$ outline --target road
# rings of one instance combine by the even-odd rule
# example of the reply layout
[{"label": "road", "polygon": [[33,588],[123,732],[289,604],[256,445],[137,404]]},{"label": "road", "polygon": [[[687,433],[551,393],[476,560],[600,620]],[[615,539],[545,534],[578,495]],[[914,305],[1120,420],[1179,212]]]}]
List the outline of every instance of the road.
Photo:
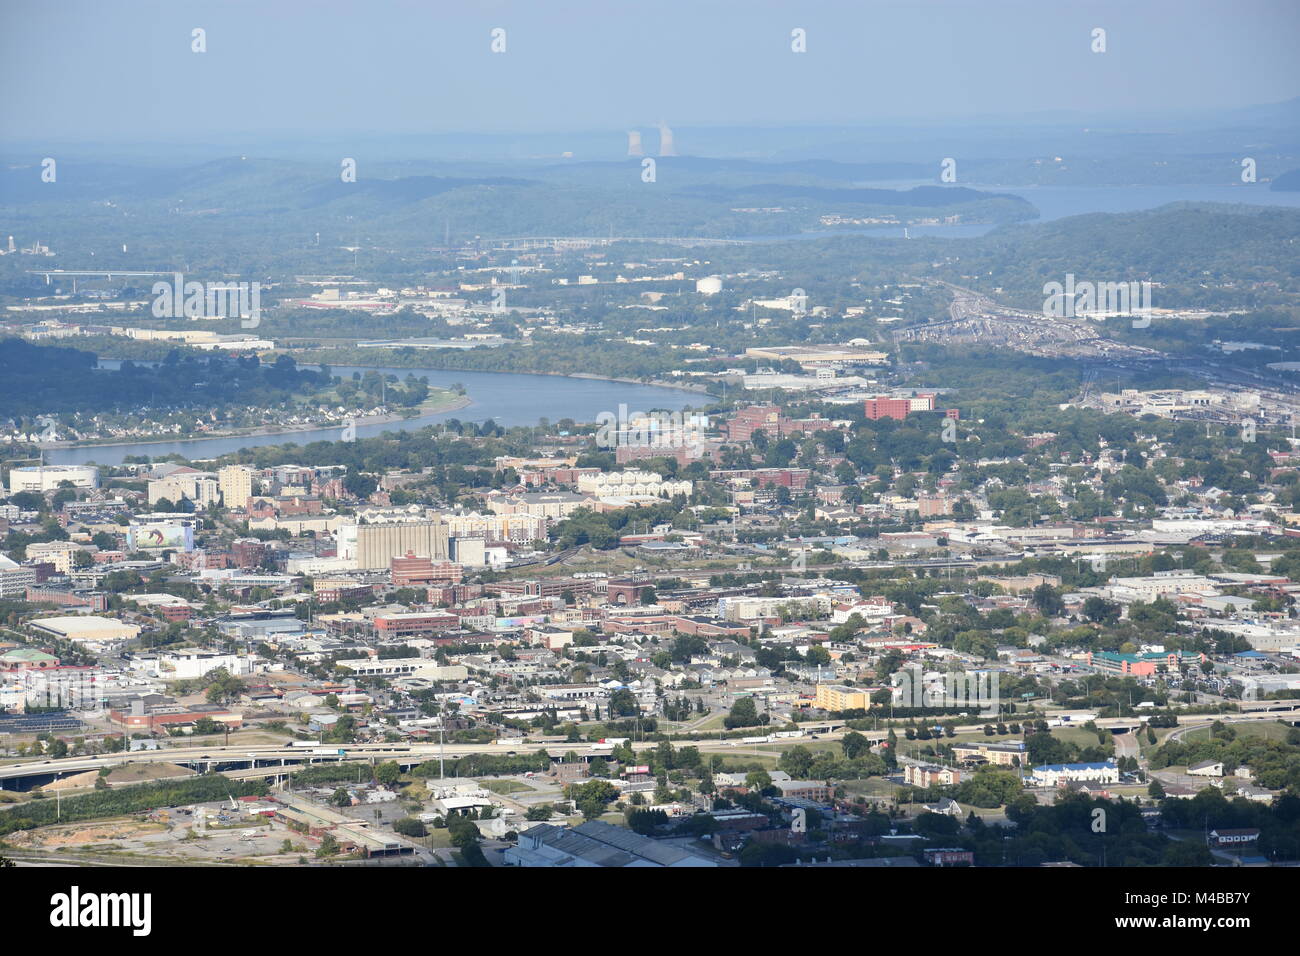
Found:
[{"label": "road", "polygon": [[257,764],[263,761],[281,761],[282,765],[342,760],[392,760],[407,765],[436,757],[442,749],[449,756],[460,756],[471,753],[508,753],[512,745],[496,744],[445,744],[445,750],[436,743],[426,744],[353,744],[318,748],[344,751],[343,757],[312,753],[309,748],[293,748],[271,745],[247,745],[164,748],[152,750],[69,758],[26,761],[0,766],[0,780],[52,773],[69,774],[133,764],[168,763],[189,765],[199,769],[208,769],[217,764]]},{"label": "road", "polygon": [[1140,750],[1138,742],[1134,733],[1127,733],[1114,735],[1115,753],[1117,757],[1129,757],[1138,758],[1140,755]]},{"label": "road", "polygon": [[[544,746],[549,750],[584,750],[586,743],[511,744],[489,743],[455,744],[420,743],[416,744],[350,744],[328,749],[345,751],[342,757],[311,753],[309,749],[250,745],[234,746],[186,747],[58,759],[23,761],[0,766],[0,781],[50,774],[64,775],[126,765],[160,763],[187,765],[199,770],[241,763],[248,766],[231,774],[241,777],[275,776],[304,762],[394,761],[405,767],[437,758],[441,752],[450,757],[480,754],[506,755],[531,753]],[[674,747],[695,746],[704,751],[738,752],[728,741],[711,738],[693,738],[673,741]],[[658,741],[638,741],[630,744],[636,750],[647,750],[658,746]],[[835,731],[819,735],[820,739],[838,739],[844,731]]]},{"label": "road", "polygon": [[[172,748],[68,758],[20,761],[0,766],[0,786],[7,780],[54,774],[59,776],[126,765],[160,763],[181,764],[203,772],[221,766],[240,777],[278,776],[285,768],[310,763],[345,761],[394,761],[405,768],[437,757],[441,753],[453,758],[474,754],[511,755],[535,752],[539,748],[581,751],[590,744],[549,742],[544,744],[492,743],[411,743],[351,744],[313,748],[295,748],[278,745],[243,745]],[[694,746],[702,751],[738,755],[760,755],[772,752],[755,749],[760,745],[708,736],[672,740],[674,747]],[[1278,714],[1229,714],[1208,716],[1204,721],[1176,729],[1168,739],[1179,739],[1186,731],[1221,720],[1227,723],[1277,719]],[[1125,755],[1138,756],[1136,739],[1129,733],[1116,735],[1117,754],[1122,745]],[[1135,718],[1097,719],[1098,727],[1116,729],[1129,728]],[[847,731],[844,727],[816,734],[820,741],[838,741]],[[958,736],[981,735],[983,723],[957,727]],[[859,732],[873,742],[888,738],[888,729]],[[812,735],[796,738],[783,738],[769,743],[810,743]],[[635,750],[646,750],[659,746],[657,741],[631,742]],[[312,749],[344,751],[343,755],[312,753]]]},{"label": "road", "polygon": [[[436,758],[442,753],[451,758],[475,754],[511,755],[531,753],[542,747],[552,751],[572,750],[581,753],[590,743],[547,742],[531,744],[474,743],[470,744],[353,744],[321,749],[344,750],[342,757],[313,753],[307,748],[292,748],[270,745],[243,745],[175,748],[70,758],[23,761],[0,766],[0,781],[50,774],[64,775],[127,765],[161,763],[186,765],[200,771],[222,766],[235,778],[275,777],[306,762],[394,761],[405,767]],[[736,738],[727,739],[706,736],[672,740],[674,748],[693,746],[704,752],[716,752],[733,755],[770,756],[772,752]],[[816,740],[837,741],[847,732],[841,728],[817,733]],[[872,742],[888,739],[888,730],[860,732]],[[658,741],[636,741],[629,744],[636,750],[649,750],[658,746]],[[784,738],[769,743],[808,743],[814,739],[809,735],[799,738]],[[958,728],[958,733],[982,733],[982,725]],[[232,770],[230,765],[247,765]]]}]

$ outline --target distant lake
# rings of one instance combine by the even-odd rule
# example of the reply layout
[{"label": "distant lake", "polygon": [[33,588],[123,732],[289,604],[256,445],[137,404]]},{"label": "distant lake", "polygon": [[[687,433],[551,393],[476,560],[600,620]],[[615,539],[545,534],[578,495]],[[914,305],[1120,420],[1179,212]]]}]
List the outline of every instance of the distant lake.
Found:
[{"label": "distant lake", "polygon": [[[480,422],[490,419],[504,426],[533,426],[544,416],[552,423],[568,417],[580,422],[593,422],[603,410],[618,414],[620,404],[626,405],[629,413],[656,409],[677,410],[711,401],[703,393],[667,387],[548,375],[380,367],[373,370],[403,379],[408,375],[427,377],[431,386],[447,387],[457,382],[465,386],[471,405],[458,409],[385,424],[357,425],[357,437],[374,437],[386,431],[415,430],[447,419]],[[46,461],[53,464],[121,464],[127,456],[158,456],[176,453],[190,459],[212,458],[247,448],[293,443],[303,445],[313,441],[336,441],[342,436],[339,426],[271,435],[135,443],[55,449],[46,452]],[[355,372],[363,374],[371,368],[330,365],[331,375],[348,378]],[[100,361],[101,368],[118,368],[121,362],[106,359]]]},{"label": "distant lake", "polygon": [[[1040,211],[1040,218],[1027,222],[1042,222],[1091,213],[1122,213],[1146,210],[1181,201],[1235,203],[1300,209],[1300,192],[1272,191],[1267,184],[1064,186],[1007,186],[979,183],[962,183],[958,185],[989,192],[1012,194],[1030,201]],[[757,242],[775,242],[796,239],[818,239],[841,235],[856,235],[880,238],[903,238],[902,225],[819,230],[791,236],[756,236],[744,238]],[[998,227],[994,224],[958,224],[906,227],[911,237],[969,238],[982,235]],[[921,185],[936,185],[931,181],[854,183],[854,187],[906,189]]]},{"label": "distant lake", "polygon": [[1091,213],[1122,213],[1156,208],[1170,203],[1182,201],[1232,203],[1296,208],[1300,206],[1300,192],[1271,191],[1268,184],[1229,184],[1196,185],[1068,186],[1013,187],[985,186],[973,187],[1018,195],[1032,203],[1040,210],[1041,221],[1049,221],[1075,215]]}]

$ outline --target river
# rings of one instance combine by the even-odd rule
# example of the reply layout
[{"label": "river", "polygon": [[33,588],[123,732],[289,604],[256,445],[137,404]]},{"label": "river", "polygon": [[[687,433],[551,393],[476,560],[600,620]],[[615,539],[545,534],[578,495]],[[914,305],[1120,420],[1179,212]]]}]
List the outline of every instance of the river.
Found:
[{"label": "river", "polygon": [[[459,382],[465,386],[472,404],[459,410],[424,415],[404,422],[357,426],[357,436],[370,437],[388,430],[411,429],[451,418],[472,421],[492,420],[506,426],[535,425],[542,416],[553,422],[565,418],[591,423],[602,410],[617,413],[620,403],[628,406],[629,411],[672,410],[705,403],[700,393],[666,387],[543,375],[414,369],[379,369],[403,379],[407,373],[428,377],[430,384],[443,387]],[[979,189],[1023,196],[1040,210],[1040,222],[1094,212],[1119,213],[1150,209],[1178,201],[1241,203],[1278,207],[1300,208],[1300,192],[1273,192],[1267,184],[1086,186],[1008,186],[962,183]],[[232,438],[201,439],[59,449],[48,451],[47,461],[57,464],[97,463],[120,464],[126,456],[180,454],[188,458],[215,457],[248,447],[339,439],[339,427],[297,432]],[[791,236],[751,236],[749,242],[776,242],[844,235],[902,238],[903,226],[820,231]],[[908,227],[908,235],[959,238],[978,236],[997,227],[987,223]],[[934,182],[858,183],[854,185],[905,189]],[[333,374],[348,376],[361,369],[349,366],[331,366]],[[100,366],[114,367],[107,359]]]},{"label": "river", "polygon": [[[463,408],[424,415],[403,421],[356,426],[357,437],[373,437],[385,431],[411,430],[449,419],[480,422],[490,419],[503,426],[532,426],[545,416],[553,423],[565,418],[592,423],[603,410],[618,414],[620,403],[627,406],[628,413],[658,409],[675,410],[706,404],[710,399],[702,393],[689,390],[594,379],[515,373],[500,373],[409,368],[377,368],[379,372],[428,378],[430,385],[446,387],[458,382],[464,385],[471,404]],[[45,454],[48,464],[121,464],[127,456],[179,454],[191,460],[216,457],[246,448],[282,444],[340,440],[342,428],[334,427],[293,432],[235,437],[118,444],[52,449]],[[331,374],[344,377],[371,369],[331,364]],[[120,363],[103,359],[100,367],[113,368]]]}]

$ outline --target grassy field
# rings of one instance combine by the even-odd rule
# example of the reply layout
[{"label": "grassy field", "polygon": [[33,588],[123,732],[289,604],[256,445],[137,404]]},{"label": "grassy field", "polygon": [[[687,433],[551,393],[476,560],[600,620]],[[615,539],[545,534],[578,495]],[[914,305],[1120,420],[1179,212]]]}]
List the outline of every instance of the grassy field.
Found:
[{"label": "grassy field", "polygon": [[768,770],[776,769],[780,756],[776,753],[741,753],[733,754],[721,753],[724,759],[723,772],[735,772],[742,766],[757,764]]},{"label": "grassy field", "polygon": [[[1238,737],[1250,737],[1263,738],[1274,741],[1285,741],[1291,726],[1277,722],[1259,722],[1257,723],[1236,723],[1226,725],[1236,732]],[[1211,726],[1207,726],[1193,729],[1184,734],[1180,739],[1189,743],[1208,740],[1211,734]]]},{"label": "grassy field", "polygon": [[428,832],[428,837],[424,838],[423,842],[432,849],[443,849],[452,847],[450,833],[446,827],[438,828],[429,827]]},{"label": "grassy field", "polygon": [[425,781],[421,779],[399,784],[399,796],[404,799],[422,803],[428,796],[429,792]]},{"label": "grassy field", "polygon": [[[898,793],[909,788],[878,777],[852,781],[846,781],[842,784],[850,798],[861,795],[870,798],[892,798]],[[1002,808],[979,808],[959,803],[964,818],[972,813],[988,822],[1001,819],[1005,816]],[[918,815],[924,806],[924,802],[910,803],[903,802],[899,807],[905,814]]]},{"label": "grassy field", "polygon": [[697,735],[703,735],[712,732],[726,729],[724,722],[728,715],[727,711],[720,710],[710,715],[703,723],[696,727],[693,732]]},{"label": "grassy field", "polygon": [[1131,800],[1135,798],[1139,798],[1145,802],[1149,801],[1148,792],[1148,785],[1144,784],[1128,784],[1126,785],[1110,785],[1108,788],[1111,793],[1125,798]]},{"label": "grassy field", "polygon": [[846,781],[842,784],[850,797],[861,795],[869,797],[891,797],[903,787],[881,777],[870,777],[857,780]]},{"label": "grassy field", "polygon": [[[1091,731],[1078,727],[1061,727],[1051,729],[1051,735],[1064,742],[1074,744],[1081,748],[1096,747],[1099,743],[1098,735]],[[1108,742],[1112,748],[1113,743]]]},{"label": "grassy field", "polygon": [[[981,733],[961,734],[951,738],[946,736],[929,740],[908,740],[903,733],[898,733],[899,752],[905,755],[912,755],[913,750],[940,744],[949,745],[960,743],[976,743],[980,744],[1014,742],[1022,741],[1025,734],[994,734],[988,737]],[[1096,734],[1078,727],[1059,727],[1051,729],[1051,735],[1064,742],[1076,744],[1081,747],[1098,746],[1098,738]]]},{"label": "grassy field", "polygon": [[[838,741],[818,740],[810,740],[806,738],[793,738],[781,743],[751,745],[753,749],[772,752],[778,755],[796,746],[801,746],[815,755],[826,750],[838,758],[842,756],[842,747]],[[900,740],[900,746],[904,743]]]},{"label": "grassy field", "polygon": [[476,781],[484,787],[495,794],[506,795],[521,792],[535,792],[536,788],[530,786],[520,781],[508,779],[483,778]]},{"label": "grassy field", "polygon": [[1144,730],[1138,734],[1140,752],[1142,756],[1148,756],[1162,745],[1170,733],[1178,728],[1150,728],[1155,731],[1156,741],[1154,744],[1148,742],[1146,730]]}]

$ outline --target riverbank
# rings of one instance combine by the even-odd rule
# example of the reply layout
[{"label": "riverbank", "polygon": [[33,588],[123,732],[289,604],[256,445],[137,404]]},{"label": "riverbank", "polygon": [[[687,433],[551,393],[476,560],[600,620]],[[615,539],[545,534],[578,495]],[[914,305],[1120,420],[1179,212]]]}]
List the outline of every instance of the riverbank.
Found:
[{"label": "riverbank", "polygon": [[[439,396],[456,395],[452,403],[438,406],[438,411],[423,411],[416,418],[395,420],[385,424],[372,419],[356,423],[357,439],[377,437],[387,431],[413,431],[454,418],[478,422],[490,420],[505,428],[536,426],[542,418],[555,423],[567,418],[577,422],[595,422],[603,412],[616,414],[620,406],[642,410],[664,409],[674,411],[704,404],[697,391],[566,376],[417,369],[377,369],[401,375],[412,370],[417,377],[427,377]],[[246,449],[292,442],[299,445],[340,441],[340,424],[314,430],[221,438],[184,439],[82,447],[66,447],[45,451],[46,464],[119,465],[128,459],[159,458],[175,455],[187,460],[209,460]],[[333,372],[349,378],[355,371],[364,375],[370,368],[334,365]],[[468,395],[459,395],[453,386],[462,387]]]},{"label": "riverbank", "polygon": [[435,371],[445,374],[453,374],[458,372],[487,375],[532,375],[615,383],[673,390],[709,395],[706,384],[684,383],[602,375],[595,373],[508,369],[499,371],[465,368],[442,368],[431,370],[413,366],[374,364],[364,364],[353,362],[332,362],[323,360],[318,356],[322,349],[311,350],[311,357],[302,361],[291,349],[277,349],[275,353],[291,356],[302,367],[307,368],[319,365],[328,366],[334,375],[339,368],[397,371]]},{"label": "riverbank", "polygon": [[[335,428],[342,429],[347,421],[320,423],[308,423],[291,426],[270,426],[199,435],[146,439],[101,441],[38,443],[37,447],[43,450],[109,448],[125,446],[170,444],[180,441],[197,441],[270,437]],[[356,419],[350,423],[358,428],[391,424],[459,410],[473,404],[469,396],[446,392],[446,400],[431,399],[414,408],[382,415]]]}]

